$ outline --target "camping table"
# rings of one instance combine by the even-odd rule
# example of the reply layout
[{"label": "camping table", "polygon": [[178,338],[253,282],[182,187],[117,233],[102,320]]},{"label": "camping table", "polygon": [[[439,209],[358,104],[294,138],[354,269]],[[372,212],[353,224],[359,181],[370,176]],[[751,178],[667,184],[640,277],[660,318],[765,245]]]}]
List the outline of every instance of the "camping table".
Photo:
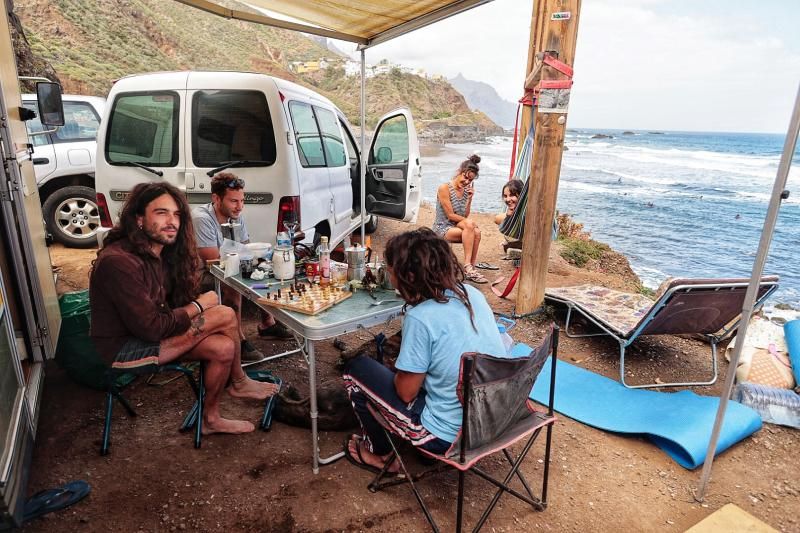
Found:
[{"label": "camping table", "polygon": [[289,281],[281,283],[272,278],[268,278],[262,281],[243,280],[240,275],[224,278],[224,271],[218,266],[212,266],[210,272],[214,276],[218,294],[221,283],[230,287],[262,309],[268,311],[300,338],[301,349],[309,366],[310,409],[312,444],[313,473],[318,474],[320,464],[329,464],[343,457],[343,451],[326,458],[320,458],[319,454],[317,420],[318,415],[316,383],[316,366],[314,341],[329,339],[363,328],[367,328],[388,322],[400,316],[403,303],[393,291],[379,291],[377,298],[381,300],[397,298],[398,302],[390,302],[376,306],[370,305],[374,301],[366,291],[360,290],[351,297],[316,315],[309,315],[261,304],[257,300],[267,290],[251,288],[256,284],[271,283],[270,289],[289,285]]}]

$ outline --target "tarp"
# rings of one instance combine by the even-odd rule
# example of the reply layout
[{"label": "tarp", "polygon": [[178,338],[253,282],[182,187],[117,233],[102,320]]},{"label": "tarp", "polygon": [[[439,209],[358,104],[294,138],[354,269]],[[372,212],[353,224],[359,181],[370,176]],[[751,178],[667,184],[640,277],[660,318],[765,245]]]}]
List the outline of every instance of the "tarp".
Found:
[{"label": "tarp", "polygon": [[271,0],[246,0],[249,5],[267,10],[275,16],[232,9],[208,0],[176,0],[182,3],[225,17],[270,25],[358,43],[371,46],[434,23],[477,6],[488,3],[493,0]]}]

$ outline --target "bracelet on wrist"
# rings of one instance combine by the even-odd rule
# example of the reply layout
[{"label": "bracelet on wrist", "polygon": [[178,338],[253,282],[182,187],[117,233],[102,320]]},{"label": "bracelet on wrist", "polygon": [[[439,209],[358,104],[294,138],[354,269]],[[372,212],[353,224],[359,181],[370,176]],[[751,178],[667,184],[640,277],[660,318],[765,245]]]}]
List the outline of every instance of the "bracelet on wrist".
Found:
[{"label": "bracelet on wrist", "polygon": [[191,303],[194,304],[200,314],[202,314],[204,310],[203,306],[196,300],[192,300]]}]

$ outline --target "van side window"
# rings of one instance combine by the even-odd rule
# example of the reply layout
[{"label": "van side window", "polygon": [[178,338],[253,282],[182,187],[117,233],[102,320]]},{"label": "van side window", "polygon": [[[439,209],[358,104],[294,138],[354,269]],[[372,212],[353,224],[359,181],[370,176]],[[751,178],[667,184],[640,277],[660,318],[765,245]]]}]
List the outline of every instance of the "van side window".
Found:
[{"label": "van side window", "polygon": [[84,102],[70,102],[64,101],[63,105],[65,118],[65,122],[64,126],[58,128],[52,135],[55,143],[62,142],[89,141],[95,140],[99,128],[100,120],[92,106]]},{"label": "van side window", "polygon": [[194,93],[192,104],[192,157],[194,165],[201,168],[217,167],[231,161],[248,161],[238,167],[267,166],[274,164],[276,159],[276,145],[274,131],[266,97],[263,92],[250,90],[205,90]]},{"label": "van side window", "polygon": [[378,127],[377,136],[374,142],[373,151],[370,153],[369,162],[379,164],[402,163],[407,162],[409,157],[409,141],[408,128],[405,116],[401,115],[395,115],[382,122]]},{"label": "van side window", "polygon": [[326,163],[322,142],[312,106],[301,102],[293,101],[289,103],[289,109],[293,125],[302,167],[324,167]]},{"label": "van side window", "polygon": [[111,165],[136,162],[155,167],[170,167],[178,164],[178,135],[180,98],[177,93],[169,91],[152,91],[154,92],[123,93],[116,98],[110,115],[104,150],[106,159]]},{"label": "van side window", "polygon": [[328,167],[339,167],[347,165],[347,159],[342,138],[337,119],[333,113],[325,109],[314,106],[314,109],[321,132]]}]

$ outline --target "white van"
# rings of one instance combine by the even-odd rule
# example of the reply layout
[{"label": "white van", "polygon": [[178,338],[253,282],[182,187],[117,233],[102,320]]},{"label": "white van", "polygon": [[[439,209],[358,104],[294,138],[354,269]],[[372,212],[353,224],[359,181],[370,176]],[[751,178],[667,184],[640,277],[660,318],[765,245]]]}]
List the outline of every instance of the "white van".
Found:
[{"label": "white van", "polygon": [[[252,241],[275,242],[277,233],[285,230],[283,222],[289,212],[298,217],[308,243],[325,234],[335,245],[360,225],[360,189],[358,144],[342,112],[326,98],[299,85],[262,74],[233,72],[170,72],[128,76],[114,83],[98,136],[95,189],[103,227],[110,228],[131,188],[146,180],[166,180],[185,191],[191,205],[210,202],[210,179],[215,173],[227,168],[245,180],[245,216]],[[367,159],[366,210],[371,215],[413,222],[417,216],[422,192],[418,141],[410,111],[402,109],[387,113],[378,123]]]}]

